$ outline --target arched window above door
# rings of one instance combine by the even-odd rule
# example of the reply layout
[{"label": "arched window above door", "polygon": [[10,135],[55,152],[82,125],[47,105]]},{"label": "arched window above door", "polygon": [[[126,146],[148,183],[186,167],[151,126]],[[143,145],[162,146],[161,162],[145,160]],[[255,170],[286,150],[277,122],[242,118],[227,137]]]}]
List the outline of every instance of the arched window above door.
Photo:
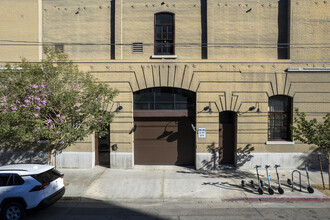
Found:
[{"label": "arched window above door", "polygon": [[134,93],[134,110],[195,110],[195,93],[187,90],[177,88],[165,87],[157,87],[153,88],[141,90]]}]

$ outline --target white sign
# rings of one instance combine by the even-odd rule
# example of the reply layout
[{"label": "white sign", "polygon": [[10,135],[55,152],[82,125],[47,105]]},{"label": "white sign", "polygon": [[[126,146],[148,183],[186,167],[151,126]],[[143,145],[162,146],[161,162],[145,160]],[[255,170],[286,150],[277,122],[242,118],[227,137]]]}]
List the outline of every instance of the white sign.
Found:
[{"label": "white sign", "polygon": [[206,128],[198,128],[198,138],[206,138]]}]

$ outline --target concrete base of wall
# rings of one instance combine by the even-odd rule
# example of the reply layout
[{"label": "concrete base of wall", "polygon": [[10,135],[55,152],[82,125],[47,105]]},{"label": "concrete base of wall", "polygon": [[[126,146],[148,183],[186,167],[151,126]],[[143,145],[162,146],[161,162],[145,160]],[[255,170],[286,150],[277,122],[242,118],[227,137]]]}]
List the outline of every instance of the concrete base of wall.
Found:
[{"label": "concrete base of wall", "polygon": [[[215,157],[214,154],[208,153],[196,153],[196,168],[197,170],[201,169],[205,169],[209,170],[214,169],[214,162],[218,168],[218,159],[219,157],[217,153]],[[214,161],[215,159],[215,163]]]},{"label": "concrete base of wall", "polygon": [[[60,152],[56,157],[56,164],[57,168],[70,168],[89,169],[95,167],[95,152]],[[24,152],[15,151],[10,151],[8,152],[0,152],[0,166],[3,165],[15,163],[32,163],[47,164],[47,152],[32,152],[28,151]],[[134,164],[134,157],[133,153],[123,153],[111,152],[110,157],[110,168],[119,168],[126,169],[133,168]],[[55,159],[53,156],[53,162]]]},{"label": "concrete base of wall", "polygon": [[[77,168],[86,169],[93,168],[95,164],[95,152],[61,152],[56,157],[56,164],[57,168]],[[0,152],[0,164],[3,165],[15,163],[24,163],[43,164],[47,163],[48,156],[48,152],[41,151],[39,152],[32,152],[28,151],[24,152],[18,151],[12,151],[8,152]],[[55,161],[55,157],[53,155],[53,161]]]},{"label": "concrete base of wall", "polygon": [[115,168],[128,169],[133,168],[134,164],[134,154],[129,152],[111,152],[110,155],[110,168]]},{"label": "concrete base of wall", "polygon": [[38,164],[43,164],[47,163],[47,152],[39,151],[41,152],[27,151],[8,151],[6,152],[0,152],[0,165],[3,165],[17,163],[31,163],[35,164],[40,163]]},{"label": "concrete base of wall", "polygon": [[[288,168],[292,169],[303,168],[307,166],[312,169],[319,169],[319,163],[317,157],[318,153],[257,153],[243,154],[237,153],[237,168],[248,169],[253,169],[257,165],[261,165],[263,168],[266,164],[273,166],[277,164],[281,166],[281,168]],[[56,164],[58,168],[74,168],[87,169],[95,167],[95,152],[62,152],[56,156]],[[47,152],[0,152],[0,165],[4,165],[14,163],[39,163],[43,164],[47,163]],[[134,154],[129,152],[111,152],[110,157],[110,168],[129,169],[134,168]],[[196,169],[208,169],[210,170],[214,168],[214,156],[210,153],[196,153]],[[324,154],[321,157],[323,168],[327,170],[327,161]],[[218,155],[215,156],[217,166],[218,168]]]},{"label": "concrete base of wall", "polygon": [[95,153],[93,152],[62,152],[56,156],[56,162],[57,168],[72,168],[89,169],[94,167],[95,165]]},{"label": "concrete base of wall", "polygon": [[[235,167],[245,169],[253,169],[256,165],[260,165],[263,167],[266,165],[271,165],[272,167],[276,164],[280,165],[282,169],[283,168],[298,169],[296,168],[302,169],[306,167],[313,169],[319,169],[319,162],[317,157],[318,153],[261,153],[239,154],[238,152],[237,157],[237,163]],[[210,169],[208,170],[214,169],[214,156],[210,153],[196,153],[196,169]],[[322,165],[326,170],[327,165],[327,161],[324,154],[321,157]],[[216,160],[217,168],[219,167],[218,162],[218,155],[216,155]]]},{"label": "concrete base of wall", "polygon": [[[243,154],[237,154],[237,167],[239,168],[248,169],[253,168],[257,165],[261,165],[263,168],[266,164],[273,166],[277,164],[281,166],[281,168],[292,168],[290,169],[304,168],[307,166],[312,169],[319,169],[319,164],[317,156],[317,153],[252,153],[247,155]],[[327,167],[327,160],[323,154],[321,157],[323,167]]]}]

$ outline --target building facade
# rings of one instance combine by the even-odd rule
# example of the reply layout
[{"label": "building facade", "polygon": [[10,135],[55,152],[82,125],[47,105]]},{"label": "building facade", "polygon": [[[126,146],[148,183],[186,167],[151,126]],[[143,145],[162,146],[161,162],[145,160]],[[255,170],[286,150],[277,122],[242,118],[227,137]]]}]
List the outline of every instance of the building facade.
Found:
[{"label": "building facade", "polygon": [[43,56],[42,45],[52,45],[68,54],[81,70],[92,72],[101,83],[106,83],[120,91],[109,110],[116,114],[105,137],[99,139],[97,134],[93,135],[60,153],[57,157],[58,167],[81,168],[90,168],[96,165],[105,165],[111,168],[132,168],[139,164],[164,165],[190,165],[197,169],[213,167],[214,162],[248,168],[256,165],[279,164],[283,167],[294,168],[310,163],[315,148],[293,140],[289,126],[293,120],[295,107],[309,116],[321,120],[330,109],[330,72],[329,1],[273,0],[180,0],[149,0],[85,0],[77,1],[55,0],[1,0],[0,60],[2,64],[19,62],[21,56],[38,63]]}]

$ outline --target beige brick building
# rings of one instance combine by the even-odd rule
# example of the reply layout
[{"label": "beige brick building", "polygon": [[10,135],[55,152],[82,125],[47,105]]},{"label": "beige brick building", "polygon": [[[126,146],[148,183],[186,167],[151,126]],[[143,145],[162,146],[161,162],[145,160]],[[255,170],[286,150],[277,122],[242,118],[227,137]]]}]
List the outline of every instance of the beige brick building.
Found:
[{"label": "beige brick building", "polygon": [[293,109],[297,107],[309,116],[320,120],[330,109],[330,48],[329,21],[330,1],[284,0],[144,0],[85,0],[77,1],[55,0],[1,0],[0,5],[0,64],[18,62],[21,56],[36,62],[42,59],[42,45],[53,45],[65,51],[81,70],[92,72],[100,81],[118,89],[120,93],[110,110],[115,112],[115,118],[106,137],[101,139],[91,135],[84,141],[70,147],[57,156],[57,166],[65,167],[90,168],[98,164],[107,165],[113,168],[131,168],[139,164],[159,164],[192,165],[197,169],[213,167],[214,151],[218,162],[248,168],[258,164],[279,164],[283,167],[293,168],[309,163],[314,148],[293,140],[289,127],[293,119]]}]

